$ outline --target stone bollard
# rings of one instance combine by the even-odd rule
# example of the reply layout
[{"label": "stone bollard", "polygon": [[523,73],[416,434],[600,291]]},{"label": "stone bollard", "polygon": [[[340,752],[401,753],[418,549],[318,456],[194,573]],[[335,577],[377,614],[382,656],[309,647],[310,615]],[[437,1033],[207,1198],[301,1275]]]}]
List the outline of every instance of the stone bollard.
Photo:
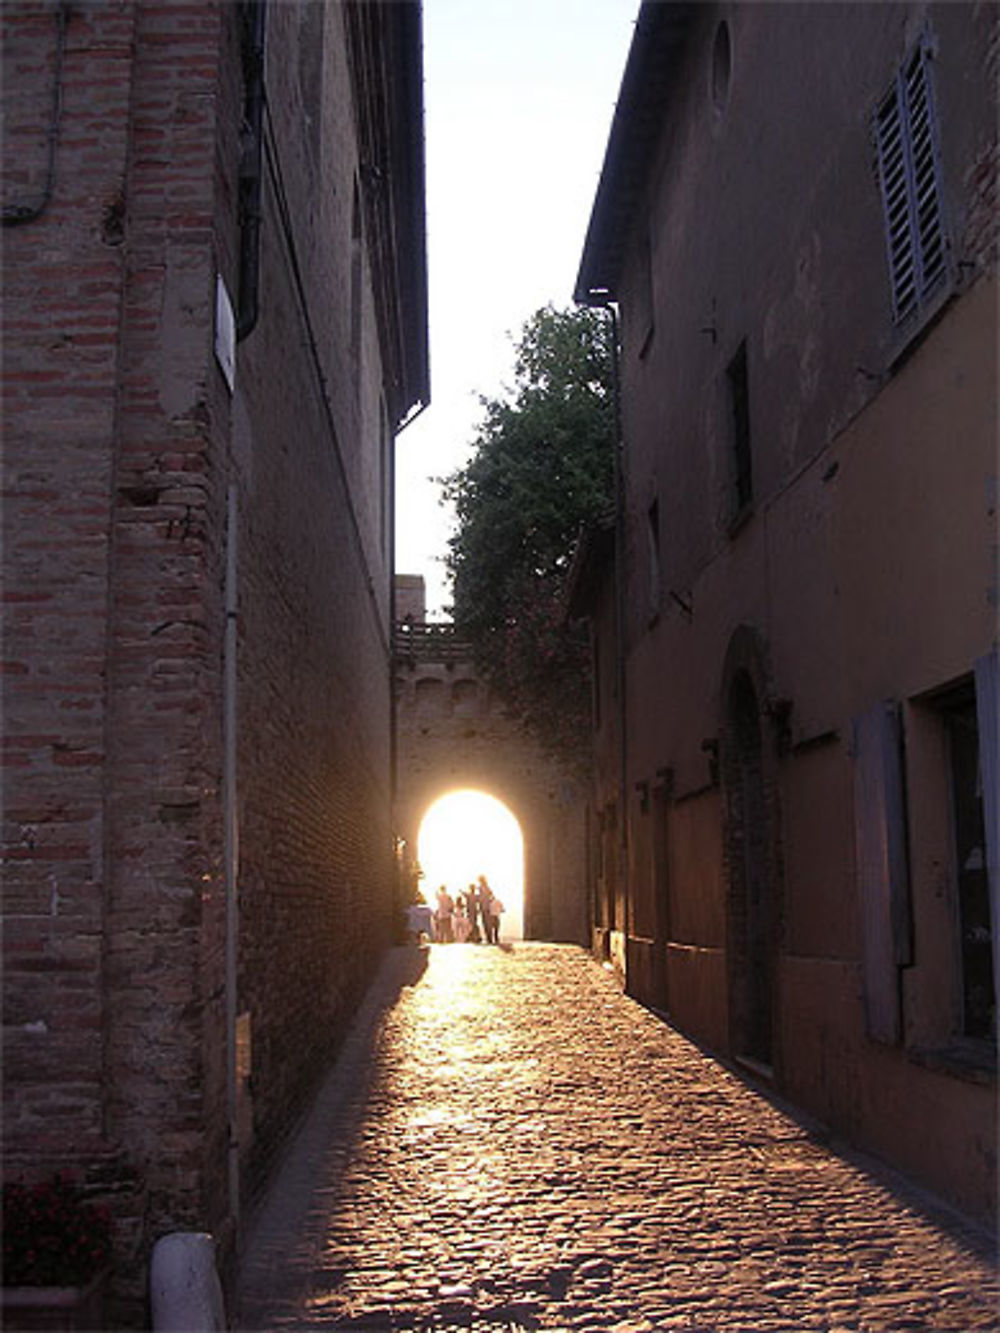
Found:
[{"label": "stone bollard", "polygon": [[221,1284],[216,1270],[214,1240],[209,1233],[178,1232],[161,1237],[153,1247],[150,1272],[150,1290],[153,1333],[216,1333],[227,1328]]}]

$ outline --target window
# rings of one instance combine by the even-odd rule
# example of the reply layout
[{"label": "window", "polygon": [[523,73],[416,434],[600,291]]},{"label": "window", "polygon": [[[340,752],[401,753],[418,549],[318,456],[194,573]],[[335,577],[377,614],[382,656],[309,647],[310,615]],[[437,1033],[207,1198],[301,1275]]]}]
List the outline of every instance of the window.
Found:
[{"label": "window", "polygon": [[875,131],[894,321],[899,325],[921,310],[943,283],[947,273],[947,247],[942,215],[939,151],[930,68],[930,51],[922,42],[900,71],[876,112]]},{"label": "window", "polygon": [[652,257],[652,244],[648,230],[642,236],[639,248],[633,310],[635,327],[634,336],[639,359],[645,358],[651,346],[655,329],[655,318],[653,292]]},{"label": "window", "polygon": [[979,762],[979,736],[975,698],[971,688],[946,709],[944,719],[948,735],[949,770],[951,794],[953,852],[961,968],[962,1036],[992,1040],[995,1030],[992,941],[982,783]]},{"label": "window", "polygon": [[721,115],[728,101],[732,68],[732,51],[730,34],[728,24],[723,20],[717,27],[713,45],[711,71],[711,89],[713,106],[717,115]]},{"label": "window", "polygon": [[995,1003],[998,950],[996,881],[998,816],[997,787],[997,656],[995,651],[975,662],[973,672],[912,701],[906,712],[906,785],[908,796],[907,842],[913,853],[914,948],[913,969],[904,976],[906,1045],[918,1060],[954,1072],[995,1069]]},{"label": "window", "polygon": [[735,518],[741,516],[752,504],[753,494],[747,356],[747,348],[744,340],[726,371],[732,416],[731,425],[732,454],[734,469],[734,488]]}]

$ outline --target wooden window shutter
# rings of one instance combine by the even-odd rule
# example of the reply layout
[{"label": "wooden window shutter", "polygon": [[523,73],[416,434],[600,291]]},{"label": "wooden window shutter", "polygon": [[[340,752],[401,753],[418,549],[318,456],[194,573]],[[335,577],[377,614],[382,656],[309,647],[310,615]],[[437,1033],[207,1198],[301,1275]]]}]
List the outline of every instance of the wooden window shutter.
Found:
[{"label": "wooden window shutter", "polygon": [[994,994],[1000,997],[1000,807],[1000,789],[998,785],[998,770],[1000,766],[1000,727],[998,723],[998,694],[1000,690],[998,675],[998,654],[996,648],[975,662],[976,707],[979,736],[979,756],[986,843],[986,854],[990,901],[993,956]]},{"label": "wooden window shutter", "polygon": [[912,955],[900,717],[898,704],[882,701],[853,720],[854,794],[854,818],[858,891],[861,914],[864,994],[867,1031],[874,1040],[897,1045],[902,1035],[899,968],[912,962]]},{"label": "wooden window shutter", "polygon": [[877,109],[874,126],[883,206],[894,320],[901,324],[927,301],[947,274],[947,246],[943,221],[940,161],[928,48],[922,42],[898,74],[893,85]]}]

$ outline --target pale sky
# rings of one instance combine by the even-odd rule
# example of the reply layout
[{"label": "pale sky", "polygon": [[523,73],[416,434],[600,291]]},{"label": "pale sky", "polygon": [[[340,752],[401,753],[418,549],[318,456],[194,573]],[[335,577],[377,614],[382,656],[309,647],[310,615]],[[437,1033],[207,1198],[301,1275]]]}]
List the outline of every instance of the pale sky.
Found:
[{"label": "pale sky", "polygon": [[445,553],[452,518],[439,504],[440,489],[429,478],[448,474],[467,461],[480,412],[478,395],[495,396],[511,378],[513,343],[525,321],[542,305],[569,306],[639,0],[424,0],[424,33],[431,405],[397,440],[396,570],[401,573],[424,574],[430,618],[437,619],[449,598],[440,557]]}]

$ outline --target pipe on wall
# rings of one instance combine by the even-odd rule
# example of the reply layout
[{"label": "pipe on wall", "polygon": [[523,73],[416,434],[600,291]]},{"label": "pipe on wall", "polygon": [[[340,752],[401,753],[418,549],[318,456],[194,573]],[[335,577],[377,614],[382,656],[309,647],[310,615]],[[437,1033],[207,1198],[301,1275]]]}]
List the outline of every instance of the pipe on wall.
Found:
[{"label": "pipe on wall", "polygon": [[626,919],[624,925],[626,935],[630,927],[631,902],[629,854],[629,817],[628,755],[625,641],[626,618],[625,585],[624,435],[622,425],[620,386],[620,348],[618,306],[613,291],[602,287],[587,290],[585,294],[578,290],[575,298],[578,304],[605,311],[609,319],[611,330],[611,373],[614,429],[614,610],[615,632],[615,677],[617,696],[619,834],[617,892],[624,899]]},{"label": "pipe on wall", "polygon": [[610,317],[612,340],[612,384],[615,439],[614,450],[614,505],[615,509],[614,546],[615,663],[618,712],[619,769],[619,884],[625,907],[625,934],[630,930],[631,902],[629,854],[629,812],[626,647],[625,555],[624,442],[621,416],[619,324],[616,305],[609,300],[603,307]]},{"label": "pipe on wall", "polygon": [[237,751],[238,553],[237,549],[238,497],[236,484],[232,482],[228,486],[225,580],[225,621],[223,691],[224,764],[223,775],[224,797],[225,919],[225,969],[228,1145],[227,1164],[229,1215],[234,1226],[238,1229],[240,1212],[237,1046],[238,972],[238,886],[239,840],[237,797]]},{"label": "pipe on wall", "polygon": [[54,14],[56,29],[56,43],[50,114],[45,136],[46,148],[46,164],[41,193],[32,203],[16,202],[5,204],[2,210],[2,223],[4,227],[21,225],[35,221],[45,212],[51,202],[55,186],[56,155],[63,110],[63,76],[66,41],[66,33],[71,8],[69,0],[61,0]]}]

